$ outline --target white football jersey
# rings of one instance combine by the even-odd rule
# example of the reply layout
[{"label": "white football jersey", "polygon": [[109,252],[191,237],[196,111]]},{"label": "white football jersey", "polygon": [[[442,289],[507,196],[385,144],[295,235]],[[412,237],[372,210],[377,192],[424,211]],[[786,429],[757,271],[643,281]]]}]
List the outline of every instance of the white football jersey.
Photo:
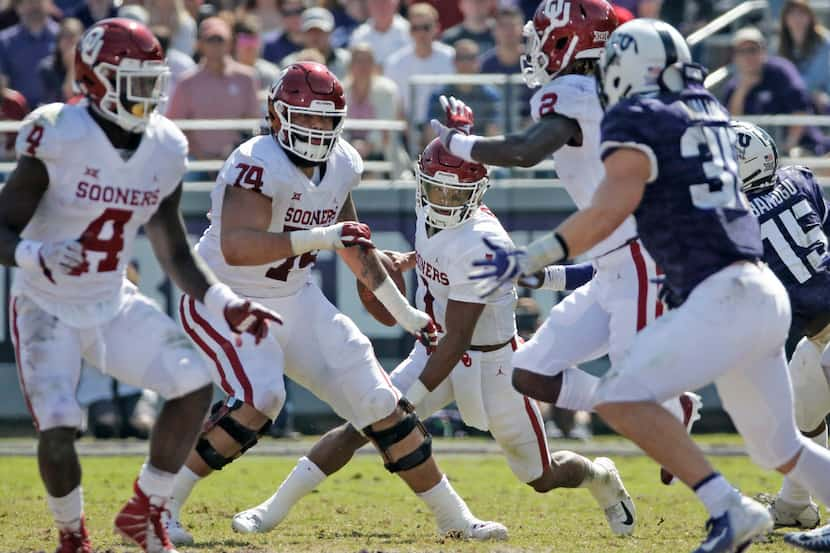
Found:
[{"label": "white football jersey", "polygon": [[268,231],[273,233],[327,226],[335,224],[348,195],[359,183],[363,169],[363,163],[357,151],[343,139],[339,139],[326,162],[322,180],[316,185],[290,160],[283,149],[271,135],[256,136],[240,145],[230,156],[223,166],[211,195],[211,223],[197,245],[197,249],[220,280],[240,295],[256,298],[282,297],[294,294],[309,280],[316,257],[316,251],[259,266],[233,266],[226,264],[220,245],[222,208],[226,187],[237,186],[256,191],[272,200],[272,217]]},{"label": "white football jersey", "polygon": [[[553,112],[574,120],[579,124],[582,135],[582,146],[564,145],[553,154],[556,171],[576,206],[581,209],[589,206],[595,192],[605,175],[604,167],[600,155],[600,125],[604,115],[596,91],[596,81],[593,76],[577,75],[564,75],[551,80],[537,91],[531,99],[531,114],[535,122]],[[629,216],[612,234],[585,254],[590,257],[596,257],[617,248],[637,235],[635,217]]]},{"label": "white football jersey", "polygon": [[78,274],[66,275],[55,272],[51,281],[40,272],[19,271],[15,284],[16,290],[26,294],[41,307],[72,326],[85,327],[101,324],[116,314],[121,303],[125,269],[132,256],[132,247],[139,227],[150,219],[163,199],[175,190],[186,170],[188,148],[185,136],[171,121],[158,114],[152,114],[139,146],[126,162],[88,112],[86,104],[70,105],[56,103],[39,107],[25,119],[17,137],[16,148],[18,156],[31,156],[41,160],[48,171],[49,185],[32,218],[22,233],[22,238],[46,242],[81,239],[88,262],[88,268]]},{"label": "white football jersey", "polygon": [[487,298],[481,298],[476,285],[478,281],[470,280],[468,274],[479,269],[471,265],[473,261],[484,258],[491,253],[483,241],[484,236],[500,246],[514,248],[513,243],[497,218],[485,207],[481,207],[472,217],[457,227],[441,230],[430,237],[424,216],[419,212],[415,239],[416,265],[418,284],[416,299],[417,307],[431,316],[439,328],[442,335],[446,327],[445,315],[449,300],[474,303],[487,303],[476,325],[471,343],[480,347],[504,343],[512,338],[516,331],[514,312],[517,296],[513,284],[507,284]]}]

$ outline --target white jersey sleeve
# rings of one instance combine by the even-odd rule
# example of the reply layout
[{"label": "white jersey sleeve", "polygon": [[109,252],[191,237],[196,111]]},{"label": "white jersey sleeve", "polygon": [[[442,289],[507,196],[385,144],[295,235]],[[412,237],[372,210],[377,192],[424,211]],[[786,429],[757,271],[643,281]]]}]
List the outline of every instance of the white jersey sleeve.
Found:
[{"label": "white jersey sleeve", "polygon": [[593,78],[580,75],[564,75],[550,81],[538,90],[531,98],[531,115],[534,121],[538,121],[543,117],[552,114],[558,114],[576,120],[581,127],[588,123],[595,122],[598,126],[603,114],[598,108],[598,101]]},{"label": "white jersey sleeve", "polygon": [[262,159],[254,149],[254,143],[248,141],[236,148],[225,162],[218,176],[217,183],[229,187],[239,187],[256,192],[272,199],[276,197],[278,189],[275,179],[271,172],[264,169],[269,165],[268,160]]},{"label": "white jersey sleeve", "polygon": [[165,181],[169,189],[166,195],[162,189],[162,197],[171,194],[183,179],[188,168],[188,161],[189,147],[187,139],[183,132],[170,120],[159,114],[153,114],[151,124],[147,126],[146,133],[157,141],[160,148],[167,153],[163,158],[167,165],[164,169]]},{"label": "white jersey sleeve", "polygon": [[33,111],[24,119],[18,132],[15,145],[17,158],[24,156],[36,158],[43,162],[48,172],[51,182],[56,182],[56,172],[61,159],[61,154],[65,142],[81,141],[88,130],[88,126],[78,119],[78,112],[61,103],[52,103],[40,107]]},{"label": "white jersey sleeve", "polygon": [[344,166],[342,170],[344,174],[349,176],[350,181],[349,190],[352,190],[358,186],[362,177],[364,170],[364,163],[360,155],[357,151],[350,143],[343,139],[339,139],[338,149],[342,149],[343,153],[342,162]]}]

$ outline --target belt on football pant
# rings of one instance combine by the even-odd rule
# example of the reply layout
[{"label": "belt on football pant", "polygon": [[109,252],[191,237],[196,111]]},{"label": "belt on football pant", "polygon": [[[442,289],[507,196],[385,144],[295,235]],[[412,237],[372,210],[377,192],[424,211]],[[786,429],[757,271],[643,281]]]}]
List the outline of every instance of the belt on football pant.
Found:
[{"label": "belt on football pant", "polygon": [[[514,336],[508,340],[500,344],[488,345],[473,345],[468,348],[468,351],[473,351],[486,353],[500,350],[510,344],[515,352],[518,346],[517,338]],[[419,338],[419,341],[427,348],[427,352],[431,354],[435,347],[431,347]]]}]

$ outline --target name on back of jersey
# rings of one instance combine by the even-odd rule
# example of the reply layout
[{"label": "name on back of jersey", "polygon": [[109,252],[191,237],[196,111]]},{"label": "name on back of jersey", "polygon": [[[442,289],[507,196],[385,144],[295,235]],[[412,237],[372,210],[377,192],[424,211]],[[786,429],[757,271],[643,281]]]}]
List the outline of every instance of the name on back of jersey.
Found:
[{"label": "name on back of jersey", "polygon": [[795,184],[786,179],[781,179],[780,185],[768,192],[750,199],[750,207],[753,214],[758,217],[784,204],[786,200],[798,194],[798,189]]}]

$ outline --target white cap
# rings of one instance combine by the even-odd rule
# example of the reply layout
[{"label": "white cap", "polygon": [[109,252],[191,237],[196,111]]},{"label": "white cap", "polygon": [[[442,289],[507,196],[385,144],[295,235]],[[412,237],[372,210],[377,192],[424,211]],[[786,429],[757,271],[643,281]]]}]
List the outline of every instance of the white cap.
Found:
[{"label": "white cap", "polygon": [[733,37],[732,42],[733,47],[745,42],[752,42],[762,46],[766,44],[765,38],[761,31],[757,27],[751,26],[747,26],[738,30]]}]

